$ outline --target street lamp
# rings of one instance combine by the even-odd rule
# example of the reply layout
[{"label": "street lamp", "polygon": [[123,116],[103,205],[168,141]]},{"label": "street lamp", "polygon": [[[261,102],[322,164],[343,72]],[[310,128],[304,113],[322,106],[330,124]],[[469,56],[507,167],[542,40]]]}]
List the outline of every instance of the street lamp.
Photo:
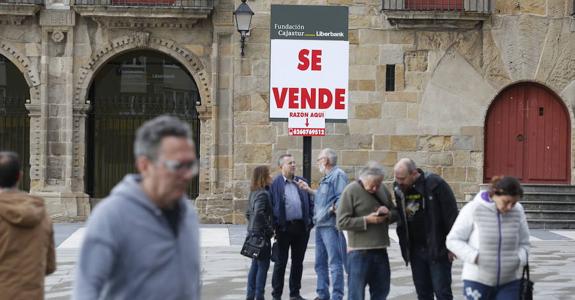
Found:
[{"label": "street lamp", "polygon": [[248,34],[250,30],[250,26],[252,17],[254,13],[247,4],[246,0],[242,0],[242,3],[238,7],[233,13],[235,17],[237,30],[241,35],[241,55],[244,56],[244,51],[245,39]]}]

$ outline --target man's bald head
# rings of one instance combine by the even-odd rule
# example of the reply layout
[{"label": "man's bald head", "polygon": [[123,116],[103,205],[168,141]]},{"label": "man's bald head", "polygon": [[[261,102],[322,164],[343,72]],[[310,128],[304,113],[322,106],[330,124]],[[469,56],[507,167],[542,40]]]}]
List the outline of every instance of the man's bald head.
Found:
[{"label": "man's bald head", "polygon": [[419,176],[419,172],[417,171],[417,167],[415,163],[412,159],[407,158],[403,158],[398,161],[394,167],[394,172],[395,182],[399,185],[402,190],[406,191],[416,181]]}]

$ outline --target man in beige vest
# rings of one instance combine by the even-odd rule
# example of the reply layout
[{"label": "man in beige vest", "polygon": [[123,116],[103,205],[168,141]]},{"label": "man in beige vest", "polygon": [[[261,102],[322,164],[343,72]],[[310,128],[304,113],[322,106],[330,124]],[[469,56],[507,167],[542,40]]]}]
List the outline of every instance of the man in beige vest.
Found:
[{"label": "man in beige vest", "polygon": [[44,276],[53,273],[56,267],[55,260],[55,254],[52,224],[46,212],[43,199],[28,194],[17,189],[17,185],[22,175],[20,162],[17,154],[12,152],[0,152],[0,299],[44,299]]}]

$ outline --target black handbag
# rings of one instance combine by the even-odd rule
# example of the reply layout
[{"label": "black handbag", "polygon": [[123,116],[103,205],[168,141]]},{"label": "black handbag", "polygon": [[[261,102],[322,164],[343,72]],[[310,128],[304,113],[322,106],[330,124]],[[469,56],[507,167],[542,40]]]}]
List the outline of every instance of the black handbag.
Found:
[{"label": "black handbag", "polygon": [[[269,242],[267,238],[260,234],[256,233],[248,233],[247,235],[240,253],[245,256],[251,258],[256,259],[260,259],[265,258],[266,254],[266,247]],[[269,246],[267,251],[269,253]]]},{"label": "black handbag", "polygon": [[519,299],[522,300],[532,300],[533,298],[533,289],[534,283],[530,279],[529,265],[528,263],[524,266],[523,270],[522,277],[520,280],[520,290]]}]

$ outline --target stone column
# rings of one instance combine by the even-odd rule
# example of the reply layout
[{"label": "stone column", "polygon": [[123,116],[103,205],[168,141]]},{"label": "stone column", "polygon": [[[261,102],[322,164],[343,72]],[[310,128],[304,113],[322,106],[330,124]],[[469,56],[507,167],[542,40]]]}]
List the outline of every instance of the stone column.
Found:
[{"label": "stone column", "polygon": [[[38,157],[42,165],[38,167],[40,172],[33,174],[34,183],[31,192],[45,198],[49,214],[60,220],[81,219],[87,215],[87,208],[88,198],[75,184],[73,168],[74,140],[73,91],[73,72],[75,12],[67,6],[56,5],[57,9],[48,9],[40,12],[40,24],[42,32],[40,103],[38,107],[30,107],[34,138],[34,133],[44,137],[37,153],[31,153]],[[52,2],[47,0],[46,7],[52,7]]]}]

